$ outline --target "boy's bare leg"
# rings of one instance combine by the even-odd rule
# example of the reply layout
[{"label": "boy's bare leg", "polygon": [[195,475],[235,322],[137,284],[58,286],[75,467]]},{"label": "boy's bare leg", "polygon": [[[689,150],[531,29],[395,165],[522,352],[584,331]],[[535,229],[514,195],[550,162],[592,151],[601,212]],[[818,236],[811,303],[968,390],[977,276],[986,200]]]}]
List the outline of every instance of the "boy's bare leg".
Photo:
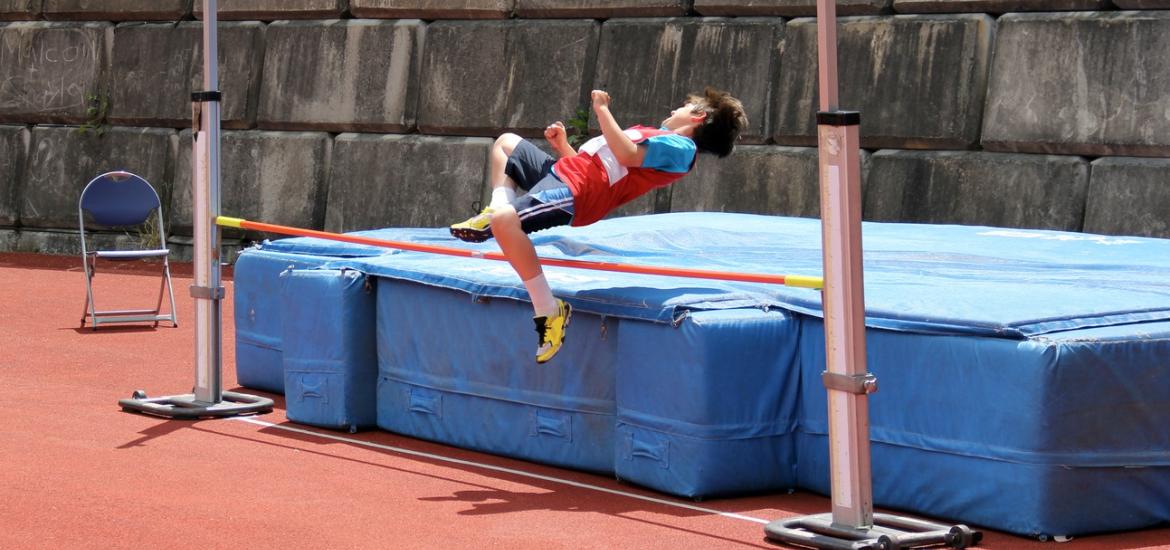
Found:
[{"label": "boy's bare leg", "polygon": [[527,281],[543,274],[534,246],[528,236],[523,232],[518,214],[512,206],[508,205],[495,211],[492,216],[493,233],[502,251],[514,269],[523,281]]},{"label": "boy's bare leg", "polygon": [[538,336],[536,359],[538,363],[544,363],[551,359],[562,347],[571,314],[571,307],[566,303],[555,298],[544,275],[534,246],[522,227],[518,214],[510,204],[495,211],[492,215],[492,225],[496,240],[511,265],[523,281],[532,301]]},{"label": "boy's bare leg", "polygon": [[494,209],[509,204],[515,196],[518,186],[506,173],[507,162],[517,144],[523,139],[519,136],[511,133],[505,133],[498,137],[492,146],[490,154],[489,180],[492,190],[492,195],[489,207]]}]

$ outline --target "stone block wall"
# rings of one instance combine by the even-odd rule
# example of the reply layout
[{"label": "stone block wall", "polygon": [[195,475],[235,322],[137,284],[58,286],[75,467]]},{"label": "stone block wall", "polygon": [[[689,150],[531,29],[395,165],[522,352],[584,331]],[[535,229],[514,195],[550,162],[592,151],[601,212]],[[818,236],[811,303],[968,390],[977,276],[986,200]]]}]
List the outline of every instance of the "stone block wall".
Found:
[{"label": "stone block wall", "polygon": [[[543,145],[542,129],[554,120],[582,123],[596,136],[596,120],[578,116],[594,87],[608,90],[620,124],[657,124],[690,93],[709,85],[730,90],[744,101],[751,125],[735,154],[724,160],[702,155],[693,175],[620,208],[614,215],[703,210],[817,217],[820,213],[814,117],[817,104],[815,0],[220,0],[220,87],[223,92],[223,213],[282,224],[345,231],[391,226],[442,226],[470,215],[487,196],[487,156],[493,136],[512,130]],[[1170,0],[839,0],[841,107],[862,112],[864,216],[869,220],[972,224],[1170,237],[1170,56]],[[105,169],[130,169],[152,181],[164,198],[172,240],[182,249],[191,239],[191,92],[202,86],[200,0],[0,0],[0,249],[71,253],[76,249],[76,206],[83,184]],[[227,232],[233,247],[262,235]]]}]

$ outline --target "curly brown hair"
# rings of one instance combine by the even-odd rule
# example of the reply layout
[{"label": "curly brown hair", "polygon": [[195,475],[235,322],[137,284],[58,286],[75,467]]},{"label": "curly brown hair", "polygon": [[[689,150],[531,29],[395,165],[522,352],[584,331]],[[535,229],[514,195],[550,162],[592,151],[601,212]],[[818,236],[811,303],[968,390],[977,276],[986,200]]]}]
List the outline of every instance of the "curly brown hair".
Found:
[{"label": "curly brown hair", "polygon": [[721,158],[730,155],[739,136],[748,126],[748,121],[743,109],[742,103],[728,92],[706,87],[703,93],[693,93],[687,96],[687,103],[693,105],[695,114],[705,113],[706,117],[704,123],[696,127],[692,137],[698,149],[715,154]]}]

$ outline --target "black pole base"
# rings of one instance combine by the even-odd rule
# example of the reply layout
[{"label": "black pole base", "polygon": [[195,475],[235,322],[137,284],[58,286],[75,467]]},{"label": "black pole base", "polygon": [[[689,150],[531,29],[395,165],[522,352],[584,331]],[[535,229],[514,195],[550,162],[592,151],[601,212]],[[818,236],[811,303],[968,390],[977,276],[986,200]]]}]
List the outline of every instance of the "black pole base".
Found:
[{"label": "black pole base", "polygon": [[139,390],[134,392],[132,398],[118,400],[123,411],[143,413],[167,418],[192,420],[196,419],[225,417],[267,413],[273,411],[274,403],[273,399],[226,391],[222,392],[223,401],[215,403],[197,401],[194,394],[176,395],[153,398],[147,398],[145,392]]},{"label": "black pole base", "polygon": [[983,534],[964,525],[949,526],[906,517],[884,514],[873,514],[874,526],[867,529],[858,529],[834,524],[832,515],[827,513],[773,521],[764,528],[766,536],[770,542],[810,548],[841,550],[896,550],[926,546],[946,545],[951,548],[961,549],[978,544]]}]

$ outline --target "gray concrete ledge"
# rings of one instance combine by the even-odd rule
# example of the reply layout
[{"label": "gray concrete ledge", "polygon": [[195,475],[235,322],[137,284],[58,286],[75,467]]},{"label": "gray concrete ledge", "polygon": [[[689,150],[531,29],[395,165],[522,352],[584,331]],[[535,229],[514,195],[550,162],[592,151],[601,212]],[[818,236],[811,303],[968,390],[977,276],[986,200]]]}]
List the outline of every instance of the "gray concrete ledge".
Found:
[{"label": "gray concrete ledge", "polygon": [[[327,180],[332,154],[332,140],[328,134],[303,132],[228,131],[223,133],[221,152],[221,211],[223,215],[290,226],[320,229],[324,221]],[[180,152],[175,175],[176,190],[171,201],[171,234],[176,237],[192,235],[191,132],[183,131],[181,135]],[[225,238],[260,238],[260,234],[224,229]]]},{"label": "gray concrete ledge", "polygon": [[603,19],[619,17],[681,16],[686,14],[690,0],[516,0],[515,12],[518,17],[529,18],[584,18]]},{"label": "gray concrete ledge", "polygon": [[256,126],[265,129],[342,131],[408,132],[414,128],[418,87],[418,67],[421,54],[423,25],[421,21],[334,20],[309,22],[276,22],[267,27],[264,66]]},{"label": "gray concrete ledge", "polygon": [[[685,100],[689,92],[701,92],[705,85],[729,91],[743,102],[750,126],[742,137],[744,143],[761,143],[768,134],[768,123],[772,102],[768,94],[775,75],[774,65],[784,36],[783,21],[776,18],[672,18],[668,19],[630,19],[610,20],[604,24],[594,87],[607,90],[613,99],[611,110],[621,126],[657,125]],[[597,129],[596,120],[591,120],[592,128]]]},{"label": "gray concrete ledge", "polygon": [[1092,162],[1092,174],[1089,188],[1084,228],[1086,232],[1116,235],[1132,235],[1165,238],[1170,238],[1170,179],[1166,178],[1170,171],[1170,159],[1150,159],[1107,157]]},{"label": "gray concrete ledge", "polygon": [[[157,126],[184,128],[191,127],[191,92],[202,89],[203,52],[201,40],[202,22],[185,22],[180,24],[122,24],[115,29],[111,79],[112,85],[109,122],[116,125]],[[254,125],[264,51],[263,38],[264,26],[259,22],[225,23],[219,25],[219,65],[221,89],[224,95],[221,105],[222,126],[229,129],[247,129]]]},{"label": "gray concrete ledge", "polygon": [[999,226],[1004,227],[1080,231],[1083,223],[1089,178],[1089,164],[1079,157],[961,152],[892,151],[884,150],[872,154],[864,202],[864,215],[867,220],[882,221]]},{"label": "gray concrete ledge", "polygon": [[[80,135],[75,127],[53,127],[42,126],[32,129],[29,159],[25,166],[20,206],[21,227],[77,229],[78,200],[85,184],[101,173],[114,170],[127,170],[143,177],[154,187],[164,205],[169,204],[172,188],[172,167],[178,145],[178,136],[173,130],[142,128],[110,128],[100,138],[92,134]],[[170,217],[164,206],[164,216]]]},{"label": "gray concrete ledge", "polygon": [[482,202],[487,176],[487,156],[492,140],[485,138],[454,138],[389,135],[343,134],[336,137],[327,203],[326,230],[340,232],[388,227],[443,227],[463,220],[478,212],[475,207]]},{"label": "gray concrete ledge", "polygon": [[[291,19],[333,19],[341,17],[348,9],[348,0],[219,0],[218,5],[217,16],[220,21],[235,20],[254,20],[269,21]],[[202,19],[202,0],[193,0],[194,15],[198,19]]]},{"label": "gray concrete ledge", "polygon": [[[811,17],[816,15],[816,0],[694,0],[694,10],[701,15],[708,16],[766,16]],[[836,5],[837,16],[874,15],[889,12],[892,0],[837,0]]]},{"label": "gray concrete ledge", "polygon": [[0,226],[16,226],[19,219],[19,208],[23,176],[23,168],[28,154],[30,141],[30,133],[25,126],[6,126],[0,125]]},{"label": "gray concrete ledge", "polygon": [[994,14],[1001,14],[1011,12],[1040,11],[1069,11],[1109,9],[1110,0],[894,0],[894,10],[900,13],[945,13],[974,12]]},{"label": "gray concrete ledge", "polygon": [[983,144],[986,150],[1107,156],[1170,156],[1170,55],[1170,11],[1044,14],[1007,14],[999,20],[983,128]]},{"label": "gray concrete ledge", "polygon": [[[994,23],[987,15],[911,16],[842,18],[839,25],[840,107],[861,112],[861,145],[866,148],[957,149],[973,148],[979,141]],[[818,107],[816,19],[796,19],[789,23],[773,94],[776,107],[772,138],[777,144],[811,146],[816,142],[815,113]]]},{"label": "gray concrete ledge", "polygon": [[46,19],[55,20],[119,21],[177,21],[190,15],[193,0],[43,0],[43,14]]},{"label": "gray concrete ledge", "polygon": [[515,0],[350,0],[350,11],[354,17],[363,18],[406,19],[416,18],[429,20],[450,19],[505,19],[511,16]]},{"label": "gray concrete ledge", "polygon": [[0,122],[39,123],[66,123],[79,124],[88,120],[87,109],[100,104],[102,98],[108,98],[108,85],[106,73],[113,26],[106,23],[75,23],[18,22],[0,25]]},{"label": "gray concrete ledge", "polygon": [[428,25],[422,65],[422,90],[419,102],[418,127],[422,133],[493,137],[503,129],[531,137],[540,136],[547,125],[557,120],[569,122],[578,108],[587,107],[600,25],[593,21],[440,21]]}]

